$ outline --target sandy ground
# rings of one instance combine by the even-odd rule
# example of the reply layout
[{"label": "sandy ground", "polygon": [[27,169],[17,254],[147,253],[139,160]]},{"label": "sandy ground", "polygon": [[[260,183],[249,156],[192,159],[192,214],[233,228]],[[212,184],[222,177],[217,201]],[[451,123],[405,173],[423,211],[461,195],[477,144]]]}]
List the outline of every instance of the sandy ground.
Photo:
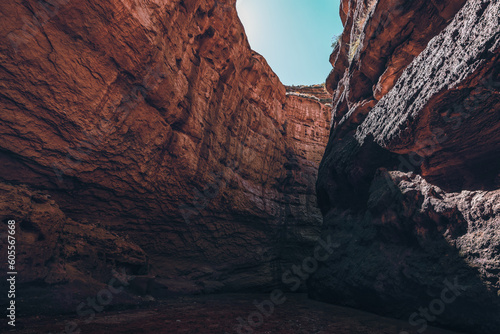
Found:
[{"label": "sandy ground", "polygon": [[[89,317],[67,316],[53,318],[45,317],[31,317],[18,320],[14,333],[58,333],[104,334],[113,333],[159,333],[240,334],[268,333],[279,334],[291,333],[306,334],[349,334],[353,333],[366,334],[417,334],[419,328],[410,326],[407,322],[382,317],[368,313],[309,300],[306,295],[287,295],[284,303],[276,306],[272,314],[260,317],[255,313],[258,309],[253,305],[254,300],[261,302],[269,298],[269,294],[228,294],[222,295],[182,297],[166,301],[154,302],[137,309],[118,311],[105,311],[98,313],[92,321],[86,323]],[[239,327],[238,318],[247,319],[253,312],[254,318],[254,327]],[[450,334],[457,333],[428,327],[423,333],[428,334]],[[2,327],[0,332],[8,334],[12,330]],[[73,331],[65,331],[66,326],[73,327]]]}]

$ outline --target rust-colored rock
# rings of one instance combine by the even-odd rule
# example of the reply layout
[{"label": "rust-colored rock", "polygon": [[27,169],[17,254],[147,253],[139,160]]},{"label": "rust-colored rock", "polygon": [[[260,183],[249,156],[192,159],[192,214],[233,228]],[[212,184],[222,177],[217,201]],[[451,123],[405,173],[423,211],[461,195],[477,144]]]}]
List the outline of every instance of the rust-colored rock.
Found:
[{"label": "rust-colored rock", "polygon": [[[13,186],[1,183],[0,188],[2,199],[0,210],[2,216],[16,220],[16,236],[18,240],[18,249],[21,256],[16,263],[18,270],[24,272],[20,279],[21,283],[39,280],[51,284],[86,276],[86,271],[91,270],[95,278],[110,276],[108,272],[102,273],[100,269],[105,267],[107,261],[121,263],[139,267],[147,265],[147,258],[143,251],[134,243],[104,229],[101,224],[92,223],[88,224],[77,223],[66,216],[49,196],[41,192],[31,191],[24,186]],[[38,254],[35,258],[30,254]],[[5,245],[7,240],[2,240]]]},{"label": "rust-colored rock", "polygon": [[[286,95],[286,89],[261,56],[251,50],[235,9],[235,1],[195,0],[156,1],[54,1],[52,6],[38,1],[3,1],[0,11],[8,14],[0,24],[1,121],[0,126],[0,179],[11,195],[2,195],[3,213],[20,221],[22,231],[27,211],[18,212],[7,204],[10,199],[23,202],[23,191],[51,195],[58,219],[53,224],[48,217],[36,221],[39,230],[48,235],[43,240],[31,235],[33,248],[50,249],[65,225],[72,232],[67,238],[82,241],[64,251],[63,262],[76,268],[75,276],[83,280],[98,279],[93,269],[85,271],[84,256],[88,252],[101,252],[109,274],[115,265],[107,260],[117,257],[114,244],[127,236],[131,242],[122,246],[148,257],[147,272],[141,273],[145,258],[116,259],[129,273],[155,276],[158,284],[174,292],[231,291],[276,285],[284,266],[291,262],[317,239],[322,217],[315,204],[314,182],[329,128],[330,110],[315,99]],[[53,252],[47,250],[42,257],[31,248],[21,255],[22,272],[33,271],[33,278],[49,283],[56,281],[71,281],[71,272],[52,269],[54,279],[48,280],[48,272],[34,270],[28,259],[34,258],[43,266]],[[95,247],[85,235],[96,223],[115,237]],[[21,239],[30,234],[23,230]]]},{"label": "rust-colored rock", "polygon": [[[0,182],[0,215],[4,218],[6,223],[10,220],[15,220],[15,270],[18,274],[16,281],[17,290],[16,295],[18,313],[24,314],[33,312],[42,313],[63,310],[71,310],[75,305],[75,301],[81,302],[87,294],[94,294],[105,286],[116,273],[123,274],[124,270],[133,268],[136,273],[146,273],[148,269],[148,255],[126,235],[119,235],[108,230],[102,220],[76,222],[66,216],[47,192],[34,191],[23,185],[10,185]],[[7,254],[7,234],[2,233],[1,254]],[[121,301],[134,302],[121,298],[116,298]],[[3,281],[1,287],[6,288]],[[44,304],[40,310],[40,303]]]}]

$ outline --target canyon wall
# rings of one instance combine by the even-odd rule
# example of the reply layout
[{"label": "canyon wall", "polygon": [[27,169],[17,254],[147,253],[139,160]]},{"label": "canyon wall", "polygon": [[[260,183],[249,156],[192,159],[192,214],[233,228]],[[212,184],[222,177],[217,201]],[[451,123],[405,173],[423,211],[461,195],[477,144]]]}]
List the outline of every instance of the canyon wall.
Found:
[{"label": "canyon wall", "polygon": [[419,333],[432,323],[473,333],[498,333],[500,329],[500,142],[500,2],[481,0],[456,1],[343,0],[340,13],[345,29],[338,41],[330,60],[334,67],[325,85],[333,95],[332,132],[320,167],[317,184],[318,199],[324,218],[323,233],[329,234],[338,246],[337,250],[309,281],[309,293],[312,298],[406,319]]},{"label": "canyon wall", "polygon": [[[235,291],[270,288],[280,283],[282,267],[301,259],[318,238],[322,217],[316,204],[315,183],[318,167],[328,138],[331,109],[312,95],[288,94],[263,57],[251,50],[235,9],[235,1],[195,0],[56,1],[48,2],[15,0],[0,3],[0,12],[9,13],[0,24],[0,106],[0,210],[5,230],[9,219],[17,223],[19,283],[25,286],[20,292],[36,287],[53,299],[48,305],[65,307],[81,301],[81,293],[93,294],[118,271],[136,276],[138,293],[159,296],[180,292]],[[314,91],[329,95],[325,90],[316,87]],[[24,298],[35,298],[26,292]]]}]

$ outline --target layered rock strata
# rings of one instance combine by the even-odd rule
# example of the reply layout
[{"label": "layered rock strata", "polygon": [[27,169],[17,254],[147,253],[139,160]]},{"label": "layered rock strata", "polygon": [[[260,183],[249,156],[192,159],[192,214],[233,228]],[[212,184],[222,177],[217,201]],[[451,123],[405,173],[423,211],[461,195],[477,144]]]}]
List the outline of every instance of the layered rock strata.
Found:
[{"label": "layered rock strata", "polygon": [[[286,96],[286,90],[263,57],[251,50],[235,9],[235,1],[195,0],[155,1],[53,1],[49,3],[29,0],[0,3],[0,12],[9,13],[0,24],[0,75],[1,79],[0,169],[2,216],[19,222],[19,272],[31,273],[21,277],[22,283],[65,286],[77,280],[87,283],[106,282],[114,269],[155,281],[142,290],[144,294],[155,294],[153,290],[175,292],[235,291],[268,288],[279,284],[282,268],[298,260],[318,237],[321,215],[316,206],[314,183],[329,129],[330,109],[312,97]],[[35,198],[49,196],[50,200],[41,203]]]}]

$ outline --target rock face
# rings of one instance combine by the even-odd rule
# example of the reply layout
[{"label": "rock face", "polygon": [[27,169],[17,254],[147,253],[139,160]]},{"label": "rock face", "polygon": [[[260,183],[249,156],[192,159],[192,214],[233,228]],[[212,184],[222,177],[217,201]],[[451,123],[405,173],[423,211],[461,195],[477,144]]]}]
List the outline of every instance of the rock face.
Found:
[{"label": "rock face", "polygon": [[500,329],[500,238],[500,113],[499,59],[500,55],[500,4],[496,1],[477,0],[461,1],[353,1],[344,0],[340,10],[345,29],[331,57],[333,69],[325,85],[334,94],[331,136],[320,168],[317,185],[318,199],[324,218],[324,233],[330,234],[339,247],[337,251],[309,281],[309,293],[313,298],[347,305],[405,319],[419,332],[432,323],[473,333],[498,333]]},{"label": "rock face", "polygon": [[[306,86],[299,89],[287,87],[287,94],[284,109],[286,119],[283,127],[286,135],[285,154],[287,161],[284,166],[285,178],[280,180],[280,184],[284,198],[284,208],[281,233],[278,243],[279,251],[279,268],[277,278],[281,283],[282,275],[282,270],[288,270],[290,266],[302,262],[305,255],[311,252],[320,233],[322,222],[321,212],[318,208],[315,187],[319,165],[325,150],[330,128],[331,107],[325,104],[327,100],[324,96],[332,96],[325,89],[323,85],[317,86]],[[297,241],[301,243],[301,247],[297,247]],[[306,94],[301,92],[305,90],[309,92]]]},{"label": "rock face", "polygon": [[332,94],[328,92],[324,84],[319,85],[307,86],[286,86],[287,95],[293,95],[297,96],[310,97],[318,99],[321,103],[331,103],[332,98]]},{"label": "rock face", "polygon": [[[112,270],[124,266],[138,274],[147,274],[147,254],[126,236],[121,236],[108,230],[108,228],[95,220],[91,221],[76,222],[66,216],[46,192],[34,191],[23,185],[11,185],[0,182],[0,215],[7,220],[12,219],[16,220],[16,260],[15,267],[18,273],[17,280],[17,294],[16,298],[18,309],[22,314],[51,312],[74,306],[74,300],[81,302],[87,294],[95,294],[94,290],[105,288],[105,283],[109,282],[117,272]],[[2,243],[0,247],[2,254],[6,254],[7,242],[6,234],[2,233]],[[131,300],[116,296],[114,301],[135,302]],[[3,281],[1,287],[8,290]],[[68,299],[68,294],[72,295],[73,301]],[[123,275],[123,271],[117,273]]]},{"label": "rock face", "polygon": [[154,278],[156,285],[174,292],[233,291],[274,286],[281,276],[281,268],[304,253],[318,237],[321,215],[316,206],[314,183],[329,131],[330,110],[315,98],[287,95],[284,87],[262,57],[251,50],[235,9],[235,0],[113,1],[75,1],[57,0],[50,3],[18,0],[0,3],[0,12],[9,13],[0,24],[0,74],[1,78],[0,167],[2,215],[18,222],[20,244],[19,267],[22,283],[67,284],[79,280],[89,283],[106,280],[114,269],[122,269],[131,274]]}]

